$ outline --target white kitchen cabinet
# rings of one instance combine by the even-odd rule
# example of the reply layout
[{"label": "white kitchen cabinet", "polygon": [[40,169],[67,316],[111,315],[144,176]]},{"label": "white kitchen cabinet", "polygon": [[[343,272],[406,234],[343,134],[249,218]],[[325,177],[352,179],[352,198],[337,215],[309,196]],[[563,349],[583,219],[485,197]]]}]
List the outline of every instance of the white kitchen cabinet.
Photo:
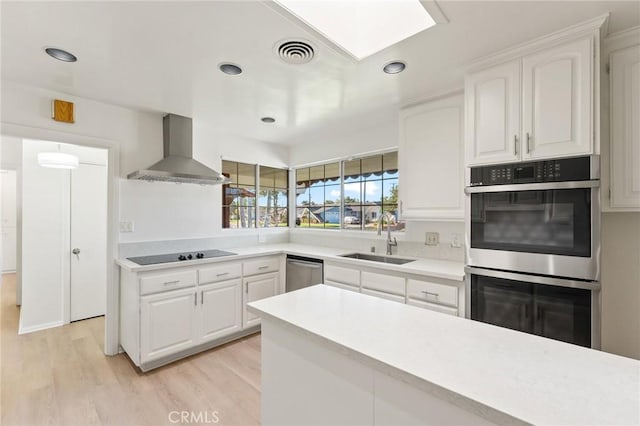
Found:
[{"label": "white kitchen cabinet", "polygon": [[607,19],[599,18],[498,53],[477,61],[471,65],[465,79],[465,126],[466,166],[472,166],[507,163],[521,161],[599,154],[599,94],[598,73],[599,61],[597,57],[600,29]]},{"label": "white kitchen cabinet", "polygon": [[343,289],[356,292],[360,292],[360,290],[359,286],[355,286],[350,284],[346,284],[326,279],[325,278],[324,283],[324,284]]},{"label": "white kitchen cabinet", "polygon": [[405,277],[393,276],[386,274],[376,273],[362,270],[361,275],[362,288],[361,292],[366,294],[375,295],[391,300],[403,302],[404,304],[406,292],[406,281]]},{"label": "white kitchen cabinet", "polygon": [[140,318],[140,361],[144,363],[187,349],[197,343],[196,308],[198,296],[194,287],[185,289],[166,292],[141,297],[140,308],[141,320]]},{"label": "white kitchen cabinet", "polygon": [[236,279],[202,286],[199,286],[200,306],[198,313],[198,335],[199,343],[205,343],[241,330],[242,328],[242,279]]},{"label": "white kitchen cabinet", "polygon": [[610,160],[610,191],[609,211],[640,211],[640,123],[640,49],[640,44],[612,52],[610,56],[610,121],[611,125],[609,150]]},{"label": "white kitchen cabinet", "polygon": [[260,318],[252,313],[248,312],[246,304],[259,300],[276,295],[280,286],[279,272],[271,272],[271,273],[256,275],[248,278],[244,278],[243,283],[245,293],[244,303],[243,326],[245,328],[260,324]]},{"label": "white kitchen cabinet", "polygon": [[520,145],[521,69],[520,60],[515,60],[465,76],[465,134],[467,150],[467,164],[471,166],[512,162],[519,160],[521,151]]},{"label": "white kitchen cabinet", "polygon": [[405,297],[394,294],[381,291],[373,290],[362,288],[360,293],[364,294],[384,299],[401,303],[405,303]]},{"label": "white kitchen cabinet", "polygon": [[400,216],[404,219],[423,220],[464,220],[464,141],[463,134],[464,112],[464,97],[459,95],[430,102],[404,109],[400,112],[399,123],[399,159],[400,181],[399,186],[401,206]]},{"label": "white kitchen cabinet", "polygon": [[592,119],[593,115],[594,57],[593,37],[589,37],[568,43],[524,57],[522,65],[523,73],[523,159],[538,159],[593,154],[594,129]]}]

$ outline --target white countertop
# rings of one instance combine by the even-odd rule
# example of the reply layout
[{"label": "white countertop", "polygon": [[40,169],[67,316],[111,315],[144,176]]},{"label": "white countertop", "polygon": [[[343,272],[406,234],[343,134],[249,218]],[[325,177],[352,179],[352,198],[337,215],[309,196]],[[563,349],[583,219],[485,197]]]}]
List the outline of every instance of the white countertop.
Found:
[{"label": "white countertop", "polygon": [[230,261],[264,255],[287,254],[323,259],[325,261],[339,262],[355,266],[381,269],[419,275],[423,275],[440,278],[459,281],[464,280],[464,263],[437,259],[418,258],[400,255],[393,256],[402,258],[415,259],[415,261],[401,265],[397,265],[340,257],[341,254],[353,253],[354,250],[287,243],[285,244],[259,245],[250,247],[224,248],[224,251],[234,252],[237,255],[206,259],[196,259],[188,261],[149,265],[139,265],[126,259],[120,259],[116,261],[118,265],[132,272],[139,272],[202,264]]},{"label": "white countertop", "polygon": [[318,285],[251,303],[248,309],[261,317],[283,322],[305,333],[348,351],[365,362],[370,362],[415,384],[424,383],[427,388],[441,390],[459,405],[480,406],[488,419],[503,423],[505,419],[535,424],[581,425],[640,424],[640,362],[630,359],[561,342],[377,298],[324,285]]}]

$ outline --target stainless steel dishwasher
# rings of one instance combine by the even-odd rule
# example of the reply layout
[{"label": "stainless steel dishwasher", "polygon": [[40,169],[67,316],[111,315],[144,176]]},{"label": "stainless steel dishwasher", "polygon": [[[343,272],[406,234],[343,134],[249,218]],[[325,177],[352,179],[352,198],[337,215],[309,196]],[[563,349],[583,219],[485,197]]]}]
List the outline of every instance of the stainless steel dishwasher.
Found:
[{"label": "stainless steel dishwasher", "polygon": [[323,281],[323,260],[290,255],[287,255],[286,278],[286,292],[297,290],[306,287],[322,283]]}]

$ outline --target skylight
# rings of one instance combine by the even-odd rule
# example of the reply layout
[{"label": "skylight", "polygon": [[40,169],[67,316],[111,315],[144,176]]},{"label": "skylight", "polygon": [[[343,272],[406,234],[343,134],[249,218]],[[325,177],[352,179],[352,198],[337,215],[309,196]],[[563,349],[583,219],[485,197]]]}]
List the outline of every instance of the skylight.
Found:
[{"label": "skylight", "polygon": [[358,60],[363,59],[436,24],[432,17],[418,0],[273,0],[293,14]]}]

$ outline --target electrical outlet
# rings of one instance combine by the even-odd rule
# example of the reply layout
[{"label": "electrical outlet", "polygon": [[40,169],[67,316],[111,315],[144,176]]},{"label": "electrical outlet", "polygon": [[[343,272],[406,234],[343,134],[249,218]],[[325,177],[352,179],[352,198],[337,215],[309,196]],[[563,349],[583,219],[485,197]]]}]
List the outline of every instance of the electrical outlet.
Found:
[{"label": "electrical outlet", "polygon": [[460,234],[456,233],[453,233],[451,239],[451,247],[455,248],[459,248],[461,247]]},{"label": "electrical outlet", "polygon": [[120,228],[120,232],[125,233],[130,233],[134,231],[134,225],[133,221],[121,221],[119,226]]},{"label": "electrical outlet", "polygon": [[437,232],[426,232],[425,235],[425,245],[432,246],[437,246],[439,243],[439,233]]}]

